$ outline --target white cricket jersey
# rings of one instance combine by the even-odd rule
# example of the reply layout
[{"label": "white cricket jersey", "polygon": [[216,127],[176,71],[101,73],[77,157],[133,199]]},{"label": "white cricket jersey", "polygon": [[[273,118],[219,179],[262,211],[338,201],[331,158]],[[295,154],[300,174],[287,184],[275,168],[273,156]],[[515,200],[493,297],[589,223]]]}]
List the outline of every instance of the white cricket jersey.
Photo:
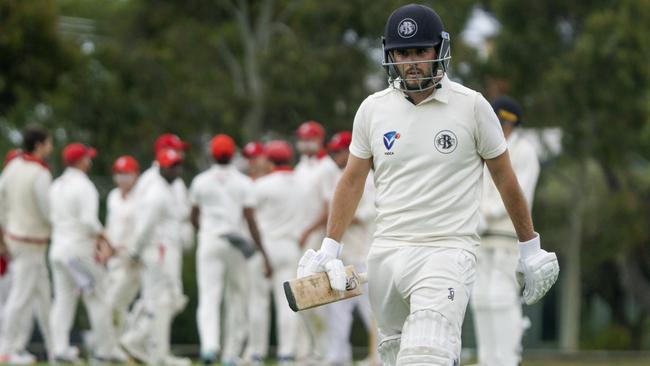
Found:
[{"label": "white cricket jersey", "polygon": [[322,212],[325,198],[322,194],[324,187],[328,187],[332,185],[331,174],[339,169],[329,155],[316,156],[308,157],[304,154],[296,166],[293,174],[303,187],[305,194],[303,205],[303,210],[304,214],[303,218],[302,229],[310,225],[319,217]]},{"label": "white cricket jersey", "polygon": [[[355,263],[364,262],[368,252],[374,230],[374,220],[376,216],[375,203],[375,189],[373,181],[374,179],[372,171],[368,175],[365,185],[363,194],[359,203],[352,222],[342,236],[341,241],[344,246],[341,256],[344,263]],[[329,203],[333,198],[336,185],[323,193]],[[337,172],[335,182],[338,182],[344,171],[340,169]]]},{"label": "white cricket jersey", "polygon": [[159,174],[153,174],[148,178],[147,186],[135,199],[134,205],[136,205],[135,226],[134,232],[126,246],[134,254],[141,254],[146,249],[155,246],[178,246],[180,231],[180,225],[178,220],[177,207],[177,203],[172,186]]},{"label": "white cricket jersey", "polygon": [[360,159],[372,159],[375,170],[374,180],[377,191],[376,203],[377,215],[374,245],[393,245],[398,244],[458,247],[473,251],[479,240],[477,232],[482,185],[483,159],[495,158],[506,151],[507,145],[499,122],[490,105],[481,94],[452,81],[445,76],[441,82],[441,88],[436,90],[425,100],[416,106],[406,99],[404,93],[391,87],[370,96],[363,101],[355,117],[350,152]]},{"label": "white cricket jersey", "polygon": [[35,159],[23,155],[14,159],[5,167],[0,178],[0,206],[3,211],[2,223],[5,235],[16,240],[20,238],[35,243],[47,244],[51,231],[49,219],[49,190],[52,179],[52,175],[45,165]]},{"label": "white cricket jersey", "polygon": [[123,196],[119,188],[113,188],[110,192],[107,198],[107,207],[106,234],[112,245],[117,248],[124,248],[127,244],[132,243],[131,237],[135,228],[136,205],[134,196],[130,193],[125,196]]},{"label": "white cricket jersey", "polygon": [[[513,169],[516,175],[530,209],[532,209],[534,194],[540,170],[540,165],[538,157],[533,145],[515,129],[508,138],[508,149]],[[485,217],[487,226],[485,235],[494,235],[509,236],[516,239],[516,232],[498,191],[493,182],[486,165],[484,171],[483,185],[484,189],[480,210]]]},{"label": "white cricket jersey", "polygon": [[253,181],[247,176],[238,171],[233,165],[220,165],[216,164],[194,178],[190,187],[190,201],[193,206],[197,206],[200,210],[200,220],[199,235],[209,234],[214,235],[219,235],[232,232],[241,232],[243,217],[243,208],[255,207],[255,197],[253,189]]},{"label": "white cricket jersey", "polygon": [[305,199],[304,187],[295,173],[290,170],[276,170],[254,181],[255,193],[257,202],[256,209],[256,218],[259,225],[265,249],[275,250],[269,247],[275,242],[289,240],[297,242],[301,233],[301,227],[305,213],[303,204]]},{"label": "white cricket jersey", "polygon": [[50,214],[52,226],[52,234],[51,253],[55,255],[73,253],[86,256],[93,256],[95,249],[95,243],[98,235],[102,232],[103,228],[98,216],[99,212],[99,195],[95,186],[85,172],[73,167],[67,167],[61,176],[54,180],[50,189]]}]

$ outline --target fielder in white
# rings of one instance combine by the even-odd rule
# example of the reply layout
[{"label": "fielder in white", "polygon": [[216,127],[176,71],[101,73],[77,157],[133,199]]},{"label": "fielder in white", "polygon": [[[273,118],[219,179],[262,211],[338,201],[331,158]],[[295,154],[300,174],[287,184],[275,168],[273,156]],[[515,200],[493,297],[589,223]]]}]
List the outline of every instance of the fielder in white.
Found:
[{"label": "fielder in white", "polygon": [[[131,250],[130,257],[142,265],[142,303],[135,311],[140,314],[132,326],[120,339],[120,343],[131,356],[146,363],[173,366],[186,366],[192,363],[190,359],[174,357],[170,349],[171,326],[174,316],[184,309],[188,299],[183,295],[180,274],[180,266],[182,251],[180,244],[180,223],[178,219],[178,202],[172,185],[182,172],[183,156],[176,150],[163,148],[157,152],[156,159],[159,172],[150,176],[147,181],[147,186],[137,193],[136,204],[138,210],[132,244],[125,245]],[[135,187],[140,186],[140,180]]]},{"label": "fielder in white", "polygon": [[[325,205],[325,199],[322,195],[322,186],[334,185],[333,177],[338,168],[324,148],[325,131],[321,124],[315,121],[306,121],[300,125],[296,131],[297,141],[296,146],[301,158],[295,168],[295,175],[299,180],[306,194],[303,203],[303,224],[297,227],[300,233],[299,244],[302,249],[316,249],[326,234],[322,226],[322,222],[326,221],[327,209]],[[328,323],[326,319],[327,315],[325,309],[316,308],[301,312],[301,318],[299,330],[297,357],[303,362],[316,361],[324,355],[327,343],[326,335]]]},{"label": "fielder in white", "polygon": [[2,330],[0,338],[0,363],[17,364],[31,364],[36,362],[36,357],[25,350],[32,328],[32,311],[25,309],[35,309],[42,335],[45,339],[48,352],[51,352],[49,341],[49,315],[51,300],[51,293],[46,258],[47,247],[51,230],[49,219],[48,193],[52,177],[48,168],[44,161],[50,154],[52,149],[52,140],[48,131],[37,127],[30,127],[23,132],[23,154],[15,159],[4,169],[0,178],[0,206],[4,213],[3,228],[4,240],[11,258],[10,274],[14,283],[19,283],[21,286],[12,286],[4,308]]},{"label": "fielder in white", "polygon": [[299,263],[299,276],[326,271],[333,289],[344,290],[346,283],[344,268],[339,257],[343,248],[339,242],[353,217],[371,167],[375,167],[376,205],[378,214],[374,239],[368,258],[369,295],[379,332],[379,353],[384,365],[459,365],[461,345],[461,327],[475,276],[475,251],[480,242],[477,231],[482,184],[483,165],[485,161],[512,220],[520,243],[519,271],[524,279],[524,299],[529,304],[538,301],[556,281],[559,270],[556,256],[541,249],[539,236],[534,230],[526,201],[512,169],[503,132],[489,103],[478,93],[448,79],[446,75],[450,57],[450,39],[438,15],[428,6],[411,4],[399,8],[388,17],[383,42],[385,67],[389,77],[389,87],[364,99],[355,117],[349,161],[336,189],[330,211],[326,237],[318,252],[308,250]]},{"label": "fielder in white", "polygon": [[[330,321],[327,331],[328,346],[326,351],[325,358],[329,365],[352,365],[352,348],[349,340],[353,321],[353,309],[358,309],[369,335],[370,345],[370,354],[367,360],[367,364],[375,364],[377,359],[375,342],[376,338],[375,323],[371,310],[366,286],[364,295],[331,304],[326,307]],[[345,244],[346,249],[341,258],[347,264],[353,265],[358,272],[367,272],[366,258],[372,238],[376,213],[374,205],[375,195],[372,172],[366,180],[364,191],[351,223],[340,241]],[[327,198],[328,206],[334,194],[335,187],[343,172],[349,157],[349,148],[352,138],[351,132],[343,131],[334,135],[328,143],[327,148],[338,168],[333,178],[335,184],[330,187],[323,186],[323,196]]]},{"label": "fielder in white", "polygon": [[118,315],[117,328],[121,333],[124,329],[128,308],[134,301],[140,289],[140,266],[134,264],[129,255],[133,248],[128,248],[127,245],[132,244],[133,240],[132,236],[134,232],[137,206],[133,189],[138,179],[140,169],[137,161],[132,156],[121,156],[114,163],[112,169],[114,182],[117,186],[108,193],[107,202],[106,236],[115,249],[115,255],[108,262],[108,281],[106,300],[109,305]]},{"label": "fielder in white", "polygon": [[[481,245],[478,250],[477,279],[471,299],[478,349],[478,361],[481,366],[517,366],[521,360],[521,341],[526,324],[522,314],[520,295],[520,287],[517,281],[516,272],[519,254],[516,247],[517,235],[496,187],[486,169],[483,179],[483,198],[481,202],[480,211],[485,223],[481,237]],[[532,207],[534,194],[540,170],[540,165],[534,147],[521,134],[518,127],[521,122],[521,107],[513,100],[507,97],[500,97],[491,104],[500,121],[507,141],[513,169],[521,186],[529,208]]]},{"label": "fielder in white", "polygon": [[79,296],[81,295],[88,313],[95,341],[91,358],[106,362],[121,362],[126,360],[118,355],[110,308],[104,301],[105,291],[105,268],[97,257],[97,247],[103,239],[103,228],[98,216],[99,212],[99,193],[87,175],[92,165],[92,160],[95,156],[95,150],[80,143],[71,143],[63,149],[63,158],[66,168],[63,174],[53,182],[50,191],[50,214],[52,225],[52,242],[49,254],[54,290],[54,300],[51,311],[50,322],[54,360],[61,363],[74,363],[79,362],[77,349],[71,347],[69,337],[73,325]]},{"label": "fielder in white", "polygon": [[[247,262],[249,273],[249,296],[247,304],[248,308],[248,332],[244,360],[254,365],[263,364],[263,360],[268,356],[270,324],[271,320],[270,299],[271,283],[265,272],[264,258],[258,250]],[[265,154],[263,144],[259,142],[248,142],[242,150],[242,155],[248,160],[247,171],[248,176],[254,181],[271,172],[272,167]],[[263,233],[259,234],[264,237]],[[268,251],[268,244],[266,250]]]},{"label": "fielder in white", "polygon": [[221,344],[221,314],[220,309],[225,286],[231,290],[229,296],[234,297],[229,304],[227,318],[243,319],[239,323],[244,324],[247,308],[244,300],[248,298],[248,276],[244,253],[229,241],[229,236],[241,236],[241,224],[243,220],[247,222],[250,234],[263,257],[270,276],[270,266],[262,247],[254,215],[255,199],[252,180],[230,164],[235,151],[235,143],[229,136],[221,134],[214,137],[210,143],[212,155],[216,163],[206,171],[195,177],[190,186],[190,200],[192,204],[192,221],[198,229],[197,274],[199,297],[197,312],[197,323],[201,345],[201,359],[204,364],[215,363],[220,350],[222,363],[226,365],[234,364],[242,354],[246,333],[246,327],[227,327],[232,332],[240,332],[237,336],[230,334],[222,351]]},{"label": "fielder in white", "polygon": [[302,224],[305,198],[304,187],[290,166],[293,154],[291,147],[287,142],[278,140],[268,142],[265,146],[265,154],[268,160],[272,163],[273,169],[271,173],[259,178],[255,182],[255,193],[257,201],[256,211],[259,222],[264,244],[273,269],[272,286],[273,296],[275,303],[278,346],[277,356],[279,364],[290,364],[295,360],[297,349],[299,318],[289,307],[283,289],[283,283],[293,277],[300,254],[298,243],[298,232],[296,228]]}]

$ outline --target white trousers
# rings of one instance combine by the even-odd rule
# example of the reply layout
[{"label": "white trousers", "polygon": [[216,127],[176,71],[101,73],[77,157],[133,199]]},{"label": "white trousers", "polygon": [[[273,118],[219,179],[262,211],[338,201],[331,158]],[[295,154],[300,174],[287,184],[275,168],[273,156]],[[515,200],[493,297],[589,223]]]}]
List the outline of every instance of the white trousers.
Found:
[{"label": "white trousers", "polygon": [[271,281],[265,275],[265,269],[262,255],[258,252],[248,260],[249,280],[248,319],[248,336],[246,349],[244,353],[245,359],[250,359],[254,357],[265,358],[268,354],[270,325],[271,319],[270,315]]},{"label": "white trousers", "polygon": [[53,351],[54,356],[64,356],[68,353],[70,346],[69,336],[74,322],[79,297],[81,294],[89,318],[93,333],[94,339],[98,340],[93,351],[96,356],[105,357],[111,357],[116,348],[116,340],[112,322],[111,311],[104,298],[105,270],[91,255],[78,256],[68,252],[50,253],[50,260],[54,290],[54,300],[51,311],[50,323]]},{"label": "white trousers", "polygon": [[51,291],[46,260],[47,246],[23,243],[4,238],[12,257],[9,272],[13,282],[3,312],[2,336],[0,336],[0,354],[7,354],[25,350],[31,334],[33,313],[36,313],[39,326],[49,352],[51,352],[49,341],[50,337],[49,324],[49,316],[51,301]]},{"label": "white trousers", "polygon": [[108,273],[106,277],[106,301],[113,310],[120,312],[127,310],[129,306],[133,303],[140,289],[140,275],[141,267],[136,264],[132,263],[131,259],[123,255],[119,255],[110,259],[108,263]]},{"label": "white trousers", "polygon": [[276,337],[278,341],[278,346],[277,357],[290,358],[296,357],[299,333],[299,318],[290,308],[284,292],[284,282],[295,278],[300,254],[298,247],[298,243],[292,240],[284,239],[277,239],[265,241],[266,251],[269,257],[273,271],[273,275],[271,279],[276,319]]},{"label": "white trousers", "polygon": [[242,350],[247,328],[240,326],[245,321],[247,308],[244,303],[247,296],[248,272],[243,254],[222,238],[217,236],[199,235],[199,242],[197,252],[197,274],[199,301],[197,311],[197,322],[202,354],[218,353],[221,349],[221,306],[224,294],[224,289],[228,287],[228,300],[225,305],[227,313],[226,329],[237,334],[228,335],[222,354],[222,358],[229,359],[239,356]]},{"label": "white trousers", "polygon": [[[375,331],[375,323],[370,307],[367,284],[364,288],[364,294],[356,297],[326,305],[325,308],[328,314],[328,323],[327,334],[328,344],[325,357],[327,362],[334,365],[345,365],[352,364],[352,348],[350,342],[350,336],[353,320],[353,312],[355,308],[359,311],[363,322],[369,334]],[[352,264],[358,272],[366,272],[366,267],[365,263],[345,263]],[[372,345],[370,349],[376,349],[376,345]],[[368,337],[372,339],[377,337]]]},{"label": "white trousers", "polygon": [[[380,343],[387,338],[401,337],[407,318],[418,319],[413,314],[429,311],[438,319],[446,323],[440,326],[445,329],[444,342],[426,340],[422,343],[444,343],[444,353],[453,354],[456,360],[460,359],[461,341],[461,329],[475,276],[476,259],[472,253],[462,249],[441,247],[397,245],[393,247],[380,247],[373,245],[370,250],[368,258],[368,279],[370,303],[377,322]],[[406,345],[402,342],[400,350]],[[397,365],[401,364],[398,356]]]},{"label": "white trousers", "polygon": [[525,327],[519,293],[519,286],[516,280],[515,272],[518,261],[518,253],[516,249],[516,239],[493,237],[483,239],[501,241],[498,246],[482,246],[478,252],[477,278],[471,302],[474,318],[479,363],[483,366],[517,366],[521,360],[521,341]]}]

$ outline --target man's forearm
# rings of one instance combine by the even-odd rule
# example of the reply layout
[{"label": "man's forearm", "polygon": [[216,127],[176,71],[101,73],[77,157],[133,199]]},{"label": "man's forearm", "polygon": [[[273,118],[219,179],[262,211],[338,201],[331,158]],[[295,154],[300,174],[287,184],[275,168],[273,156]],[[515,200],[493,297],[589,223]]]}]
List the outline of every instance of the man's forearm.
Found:
[{"label": "man's forearm", "polygon": [[498,188],[507,211],[510,217],[518,237],[519,241],[523,242],[532,239],[535,235],[531,215],[523,192],[516,178],[513,174],[512,177],[505,179]]},{"label": "man's forearm", "polygon": [[344,175],[337,184],[336,190],[331,204],[327,228],[327,237],[335,240],[340,241],[343,234],[351,222],[353,218],[359,202],[362,196],[364,188],[364,184],[356,184]]}]

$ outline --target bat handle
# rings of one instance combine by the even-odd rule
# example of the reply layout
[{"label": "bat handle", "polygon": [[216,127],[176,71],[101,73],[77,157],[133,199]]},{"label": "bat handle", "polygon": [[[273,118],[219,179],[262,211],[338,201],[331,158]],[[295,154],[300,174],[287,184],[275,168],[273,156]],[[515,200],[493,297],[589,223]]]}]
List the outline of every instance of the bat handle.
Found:
[{"label": "bat handle", "polygon": [[364,284],[368,282],[367,273],[365,272],[361,272],[363,273],[358,273],[359,280],[361,284]]}]

